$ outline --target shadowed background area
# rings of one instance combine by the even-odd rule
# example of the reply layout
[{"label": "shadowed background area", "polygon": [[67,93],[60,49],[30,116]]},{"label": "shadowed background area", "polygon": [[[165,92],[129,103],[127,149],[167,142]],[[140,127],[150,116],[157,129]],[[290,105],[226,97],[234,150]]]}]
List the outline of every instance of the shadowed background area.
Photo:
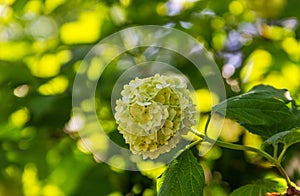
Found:
[{"label": "shadowed background area", "polygon": [[[101,162],[101,158],[91,154],[84,143],[91,143],[102,149],[107,149],[107,145],[99,135],[92,135],[84,141],[80,139],[78,132],[81,118],[72,114],[72,86],[76,73],[86,73],[89,80],[96,80],[99,76],[101,68],[101,59],[92,59],[92,63],[83,70],[78,67],[86,62],[83,59],[94,45],[106,37],[125,28],[140,25],[160,25],[177,29],[187,33],[195,38],[211,53],[219,68],[226,86],[227,98],[247,91],[254,86],[261,83],[288,89],[295,100],[300,103],[300,33],[299,22],[300,16],[298,0],[187,0],[151,1],[125,0],[116,1],[82,0],[67,1],[63,0],[0,0],[0,196],[24,196],[47,195],[51,196],[76,195],[108,195],[112,196],[129,195],[140,195],[149,196],[156,195],[155,181],[165,167],[141,172],[125,171],[110,166]],[[98,118],[108,136],[119,145],[129,148],[117,130],[111,107],[111,92],[119,76],[133,64],[138,64],[147,60],[154,60],[167,62],[185,74],[195,89],[193,95],[201,116],[199,130],[203,130],[205,122],[212,106],[221,101],[217,93],[209,91],[204,79],[186,59],[178,54],[163,49],[152,47],[141,47],[124,53],[107,66],[100,78],[95,100]],[[211,151],[199,160],[205,171],[207,187],[204,195],[228,195],[233,189],[260,177],[271,176],[275,178],[278,174],[254,154],[221,149],[215,146]],[[221,140],[259,147],[262,142],[261,138],[244,131],[238,124],[226,119],[220,136]],[[284,163],[285,168],[293,181],[300,183],[300,149],[297,145],[290,149]],[[89,112],[94,106],[89,101],[81,102],[81,108]],[[125,161],[119,157],[113,157],[111,161],[121,163]],[[103,52],[110,57],[114,51],[108,48]],[[192,152],[198,153],[197,145]],[[132,34],[133,41],[138,37]]]}]

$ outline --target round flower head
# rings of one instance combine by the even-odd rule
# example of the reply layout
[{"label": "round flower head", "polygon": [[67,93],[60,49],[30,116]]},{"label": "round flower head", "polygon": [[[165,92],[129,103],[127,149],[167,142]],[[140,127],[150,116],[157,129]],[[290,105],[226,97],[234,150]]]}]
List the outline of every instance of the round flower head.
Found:
[{"label": "round flower head", "polygon": [[155,76],[141,79],[137,78],[124,87],[123,91],[121,92],[122,98],[116,101],[116,108],[115,118],[118,125],[118,129],[125,139],[126,143],[129,144],[130,150],[135,154],[141,154],[145,160],[147,158],[153,159],[157,158],[160,154],[170,151],[179,142],[181,135],[187,134],[191,127],[196,124],[195,117],[196,109],[190,97],[190,93],[185,84],[178,79],[173,77],[156,74]]}]

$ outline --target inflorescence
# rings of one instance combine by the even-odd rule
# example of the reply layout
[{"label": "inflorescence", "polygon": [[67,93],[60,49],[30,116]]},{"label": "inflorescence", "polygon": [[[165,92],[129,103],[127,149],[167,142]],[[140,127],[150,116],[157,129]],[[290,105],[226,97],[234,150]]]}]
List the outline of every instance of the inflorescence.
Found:
[{"label": "inflorescence", "polygon": [[190,97],[190,92],[187,88],[186,84],[181,82],[178,78],[156,74],[155,76],[144,78],[143,79],[137,78],[129,82],[129,84],[125,85],[123,91],[121,92],[122,98],[116,101],[116,108],[115,118],[118,125],[118,130],[123,136],[131,151],[135,154],[141,154],[145,160],[146,158],[155,159],[161,154],[168,152],[178,144],[181,136],[188,133],[192,126],[196,124],[195,116],[196,112],[196,109]]}]

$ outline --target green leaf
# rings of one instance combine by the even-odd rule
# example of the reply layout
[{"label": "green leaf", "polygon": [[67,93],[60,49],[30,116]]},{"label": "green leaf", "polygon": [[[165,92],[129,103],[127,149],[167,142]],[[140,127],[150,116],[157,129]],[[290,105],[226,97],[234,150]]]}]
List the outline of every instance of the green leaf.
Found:
[{"label": "green leaf", "polygon": [[248,92],[244,94],[238,96],[232,97],[224,101],[217,105],[213,108],[212,112],[218,113],[229,118],[237,121],[251,132],[259,135],[266,138],[270,137],[275,134],[279,132],[289,130],[300,126],[300,117],[295,114],[286,104],[293,101],[290,97],[288,91],[284,89],[277,89],[270,86],[260,85],[255,87]]},{"label": "green leaf", "polygon": [[247,196],[257,196],[259,195],[264,196],[269,192],[284,192],[286,188],[286,185],[280,181],[278,181],[267,179],[263,179],[265,180],[259,180],[253,183],[254,184],[249,184],[241,187],[233,191],[230,195],[231,196],[242,196],[240,195]]},{"label": "green leaf", "polygon": [[275,146],[279,143],[281,143],[288,147],[296,143],[299,143],[300,141],[300,130],[290,130],[292,131],[287,131],[281,132],[277,134],[276,134],[269,138],[265,141],[264,140],[263,146],[265,147],[266,145],[273,144],[271,145]]},{"label": "green leaf", "polygon": [[267,85],[259,85],[254,87],[247,93],[245,94],[256,94],[254,95],[258,98],[264,98],[262,99],[271,98],[275,98],[283,101],[286,103],[288,103],[292,101],[292,99],[289,94],[289,91],[286,89],[277,89],[271,86]]},{"label": "green leaf", "polygon": [[157,182],[158,196],[166,196],[170,195],[175,196],[187,195],[194,196],[192,195],[198,196],[202,196],[205,183],[205,179],[203,170],[190,150],[186,150],[176,159],[172,161],[164,173],[158,178]]},{"label": "green leaf", "polygon": [[275,134],[280,133],[280,132],[293,129],[298,128],[300,127],[300,118],[293,115],[291,115],[291,117],[287,119],[288,118],[284,118],[283,120],[277,122],[270,126],[259,125],[255,125],[243,124],[242,125],[251,132],[259,135],[266,139],[267,138],[271,137]]}]

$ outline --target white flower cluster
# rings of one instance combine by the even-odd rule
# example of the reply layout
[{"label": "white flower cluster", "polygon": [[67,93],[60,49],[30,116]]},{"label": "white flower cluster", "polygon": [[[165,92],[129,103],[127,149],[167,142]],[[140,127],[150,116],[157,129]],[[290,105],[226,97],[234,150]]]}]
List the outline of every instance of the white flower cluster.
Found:
[{"label": "white flower cluster", "polygon": [[160,154],[170,151],[179,142],[181,134],[187,134],[191,127],[196,124],[195,117],[196,109],[190,97],[190,93],[185,84],[178,79],[173,77],[156,74],[155,76],[141,79],[137,78],[126,85],[121,93],[122,99],[117,100],[115,118],[118,125],[118,129],[125,139],[126,143],[128,143],[131,151],[135,154],[141,154],[145,160],[147,158],[153,159],[157,158]]}]

